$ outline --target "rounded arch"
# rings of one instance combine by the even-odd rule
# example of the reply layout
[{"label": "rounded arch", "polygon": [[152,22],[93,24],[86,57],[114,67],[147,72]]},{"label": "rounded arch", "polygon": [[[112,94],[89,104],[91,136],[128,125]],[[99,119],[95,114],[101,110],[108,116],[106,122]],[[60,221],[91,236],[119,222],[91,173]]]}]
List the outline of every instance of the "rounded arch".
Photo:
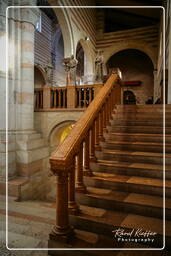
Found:
[{"label": "rounded arch", "polygon": [[42,67],[38,65],[35,65],[34,68],[34,85],[37,89],[38,88],[45,86],[47,82],[47,77],[46,73]]},{"label": "rounded arch", "polygon": [[104,63],[106,64],[110,57],[115,54],[121,51],[128,49],[133,49],[138,50],[145,53],[151,60],[153,64],[155,70],[157,65],[157,60],[156,51],[148,44],[144,42],[134,41],[128,41],[130,42],[126,42],[115,44],[111,46],[106,50],[108,51],[104,51]]},{"label": "rounded arch", "polygon": [[67,14],[67,9],[63,8],[53,0],[50,0],[48,1],[51,6],[56,6],[56,8],[53,8],[54,12],[55,13],[61,29],[63,37],[64,45],[64,57],[67,57],[71,55],[72,52],[73,54],[73,46],[72,29],[71,27],[69,18]]},{"label": "rounded arch", "polygon": [[92,77],[91,77],[94,72],[94,62],[93,58],[92,49],[90,46],[90,44],[89,40],[81,39],[77,41],[76,46],[76,50],[79,43],[83,49],[84,53],[84,76],[85,84],[87,81],[87,83],[92,80]]},{"label": "rounded arch", "polygon": [[131,90],[130,89],[128,90],[124,90],[123,93],[123,104],[136,104],[136,97],[135,93]]},{"label": "rounded arch", "polygon": [[73,126],[74,125],[76,121],[74,120],[67,120],[60,123],[59,123],[52,128],[49,134],[48,139],[50,147],[50,151],[52,152],[58,145],[60,145],[66,137],[70,132],[72,130]]}]

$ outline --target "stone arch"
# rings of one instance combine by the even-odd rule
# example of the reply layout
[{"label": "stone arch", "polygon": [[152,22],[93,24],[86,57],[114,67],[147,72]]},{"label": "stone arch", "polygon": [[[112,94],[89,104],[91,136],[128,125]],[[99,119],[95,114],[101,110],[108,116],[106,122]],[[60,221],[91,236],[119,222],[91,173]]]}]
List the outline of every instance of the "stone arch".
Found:
[{"label": "stone arch", "polygon": [[53,8],[54,12],[55,13],[61,29],[63,37],[64,45],[64,57],[66,57],[70,56],[73,52],[73,41],[72,30],[69,18],[67,14],[67,9],[63,8],[61,8],[59,4],[55,3],[57,2],[53,0],[50,0],[48,1],[51,6],[55,6],[57,7]]},{"label": "stone arch", "polygon": [[34,68],[34,86],[38,88],[38,87],[42,87],[46,85],[47,83],[47,76],[45,71],[41,66],[37,65],[35,65]]},{"label": "stone arch", "polygon": [[76,50],[79,43],[80,43],[84,51],[84,82],[88,82],[87,83],[92,80],[92,77],[88,77],[93,74],[94,70],[94,63],[92,54],[92,50],[89,44],[90,43],[89,40],[81,39],[77,41],[76,48]]},{"label": "stone arch", "polygon": [[111,46],[105,51],[104,52],[104,63],[106,64],[110,57],[115,54],[123,50],[129,49],[133,49],[138,50],[145,53],[151,60],[153,64],[154,68],[155,69],[156,69],[157,63],[157,58],[156,51],[148,44],[144,42],[134,41],[129,41],[125,42],[119,43],[114,44]]},{"label": "stone arch", "polygon": [[60,123],[59,123],[52,128],[49,134],[48,139],[49,144],[50,148],[51,153],[63,140],[68,133],[69,135],[69,133],[72,128],[71,126],[77,121],[74,120],[66,120],[64,121]]}]

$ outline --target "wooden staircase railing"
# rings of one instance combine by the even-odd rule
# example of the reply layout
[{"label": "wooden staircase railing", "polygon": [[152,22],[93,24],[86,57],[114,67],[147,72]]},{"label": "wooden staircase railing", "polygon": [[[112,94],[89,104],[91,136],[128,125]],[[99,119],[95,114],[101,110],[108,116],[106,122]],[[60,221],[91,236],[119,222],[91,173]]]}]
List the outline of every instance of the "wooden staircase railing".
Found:
[{"label": "wooden staircase railing", "polygon": [[75,191],[82,192],[86,192],[86,188],[83,181],[83,176],[86,175],[93,176],[92,172],[90,168],[90,161],[96,161],[95,150],[99,148],[99,143],[103,138],[103,132],[107,125],[112,115],[112,113],[115,103],[121,103],[116,101],[121,98],[120,91],[120,86],[121,82],[118,75],[112,74],[100,91],[88,107],[65,140],[52,154],[50,158],[51,171],[57,178],[56,216],[56,224],[50,235],[50,239],[61,239],[66,242],[74,234],[69,224],[69,211],[76,215],[79,210],[75,200]]}]

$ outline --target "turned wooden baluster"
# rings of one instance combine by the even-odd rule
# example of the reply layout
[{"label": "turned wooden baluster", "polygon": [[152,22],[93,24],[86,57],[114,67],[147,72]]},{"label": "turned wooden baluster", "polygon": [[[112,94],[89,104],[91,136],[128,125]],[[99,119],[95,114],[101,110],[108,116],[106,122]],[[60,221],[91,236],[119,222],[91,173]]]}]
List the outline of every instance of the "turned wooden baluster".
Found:
[{"label": "turned wooden baluster", "polygon": [[61,108],[61,89],[59,89],[58,92],[58,107]]},{"label": "turned wooden baluster", "polygon": [[110,95],[110,119],[113,119],[112,115],[113,105],[112,99],[113,95],[113,88]]},{"label": "turned wooden baluster", "polygon": [[90,150],[91,148],[90,155],[90,161],[92,162],[96,162],[97,158],[96,160],[95,151],[95,122],[94,122],[91,129],[90,145]]},{"label": "turned wooden baluster", "polygon": [[84,174],[83,172],[84,176],[93,176],[92,170],[90,168],[90,133],[89,131],[85,137],[85,142],[84,146],[85,144],[84,151]]},{"label": "turned wooden baluster", "polygon": [[100,150],[99,141],[99,133],[100,127],[99,129],[100,123],[99,113],[98,116],[95,121],[95,148],[96,150]]},{"label": "turned wooden baluster", "polygon": [[63,92],[63,108],[67,107],[66,106],[66,89],[64,89]]},{"label": "turned wooden baluster", "polygon": [[79,106],[81,109],[81,92],[82,92],[80,88],[78,89],[79,91]]},{"label": "turned wooden baluster", "polygon": [[78,205],[76,204],[75,199],[75,158],[74,156],[73,162],[70,167],[69,177],[68,192],[68,204],[69,212],[73,214],[77,214],[79,211]]},{"label": "turned wooden baluster", "polygon": [[106,102],[104,103],[103,112],[103,128],[105,131],[106,127]]},{"label": "turned wooden baluster", "polygon": [[105,104],[105,132],[108,132],[107,128],[108,122],[108,99]]},{"label": "turned wooden baluster", "polygon": [[107,119],[106,120],[108,126],[110,122],[110,101],[108,96],[106,107],[106,109],[107,113],[106,111],[107,115]]},{"label": "turned wooden baluster", "polygon": [[69,225],[68,206],[68,170],[58,170],[60,171],[55,170],[55,175],[57,176],[56,183],[57,188],[56,191],[56,223],[51,233],[50,234],[50,238],[55,239],[58,237],[59,240],[66,242],[73,236],[73,231]]},{"label": "turned wooden baluster", "polygon": [[57,90],[53,90],[53,94],[54,98],[53,96],[54,100],[54,108],[58,107],[57,106]]},{"label": "turned wooden baluster", "polygon": [[84,98],[83,103],[84,101],[84,107],[86,107],[86,88],[84,88]]},{"label": "turned wooden baluster", "polygon": [[81,192],[86,192],[86,188],[83,182],[83,143],[81,143],[78,155],[77,156],[77,166],[76,170],[77,168],[76,177],[76,191]]},{"label": "turned wooden baluster", "polygon": [[104,141],[103,132],[103,120],[104,122],[103,115],[103,111],[104,107],[103,106],[99,114],[99,141]]}]

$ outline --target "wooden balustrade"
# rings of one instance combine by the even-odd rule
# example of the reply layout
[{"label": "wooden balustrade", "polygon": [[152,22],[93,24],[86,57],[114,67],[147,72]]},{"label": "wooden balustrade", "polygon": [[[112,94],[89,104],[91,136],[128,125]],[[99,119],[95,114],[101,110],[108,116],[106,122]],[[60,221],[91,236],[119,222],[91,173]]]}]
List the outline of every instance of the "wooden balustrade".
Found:
[{"label": "wooden balustrade", "polygon": [[72,86],[62,87],[50,87],[36,88],[35,91],[35,111],[44,110],[50,110],[66,108],[71,108],[69,109],[78,108],[87,108],[91,102],[98,93],[101,88],[102,88],[103,84],[95,84],[93,85]]},{"label": "wooden balustrade", "polygon": [[43,89],[41,88],[37,88],[35,89],[34,100],[34,109],[43,109]]},{"label": "wooden balustrade", "polygon": [[53,108],[66,108],[67,106],[67,92],[66,87],[59,87],[57,88],[51,88],[51,96],[50,96],[51,98],[50,103],[51,101],[50,107]]},{"label": "wooden balustrade", "polygon": [[[68,211],[73,208],[75,212],[79,210],[75,201],[75,190],[81,192],[85,192],[86,190],[83,179],[83,174],[92,175],[90,168],[90,161],[96,161],[95,152],[96,147],[99,148],[101,138],[103,138],[103,129],[105,129],[108,122],[111,117],[115,102],[114,101],[115,88],[119,88],[121,82],[118,75],[112,74],[111,76],[86,110],[62,144],[53,152],[50,158],[51,170],[53,174],[57,176],[57,195],[56,202],[57,200],[56,215],[56,224],[50,236],[56,240],[61,238],[66,240],[67,242],[74,230],[70,229]],[[69,175],[69,181],[67,180]],[[76,167],[74,167],[76,162]]]},{"label": "wooden balustrade", "polygon": [[77,86],[76,89],[76,107],[83,108],[84,108],[88,107],[90,103],[94,98],[94,87],[92,86]]}]

